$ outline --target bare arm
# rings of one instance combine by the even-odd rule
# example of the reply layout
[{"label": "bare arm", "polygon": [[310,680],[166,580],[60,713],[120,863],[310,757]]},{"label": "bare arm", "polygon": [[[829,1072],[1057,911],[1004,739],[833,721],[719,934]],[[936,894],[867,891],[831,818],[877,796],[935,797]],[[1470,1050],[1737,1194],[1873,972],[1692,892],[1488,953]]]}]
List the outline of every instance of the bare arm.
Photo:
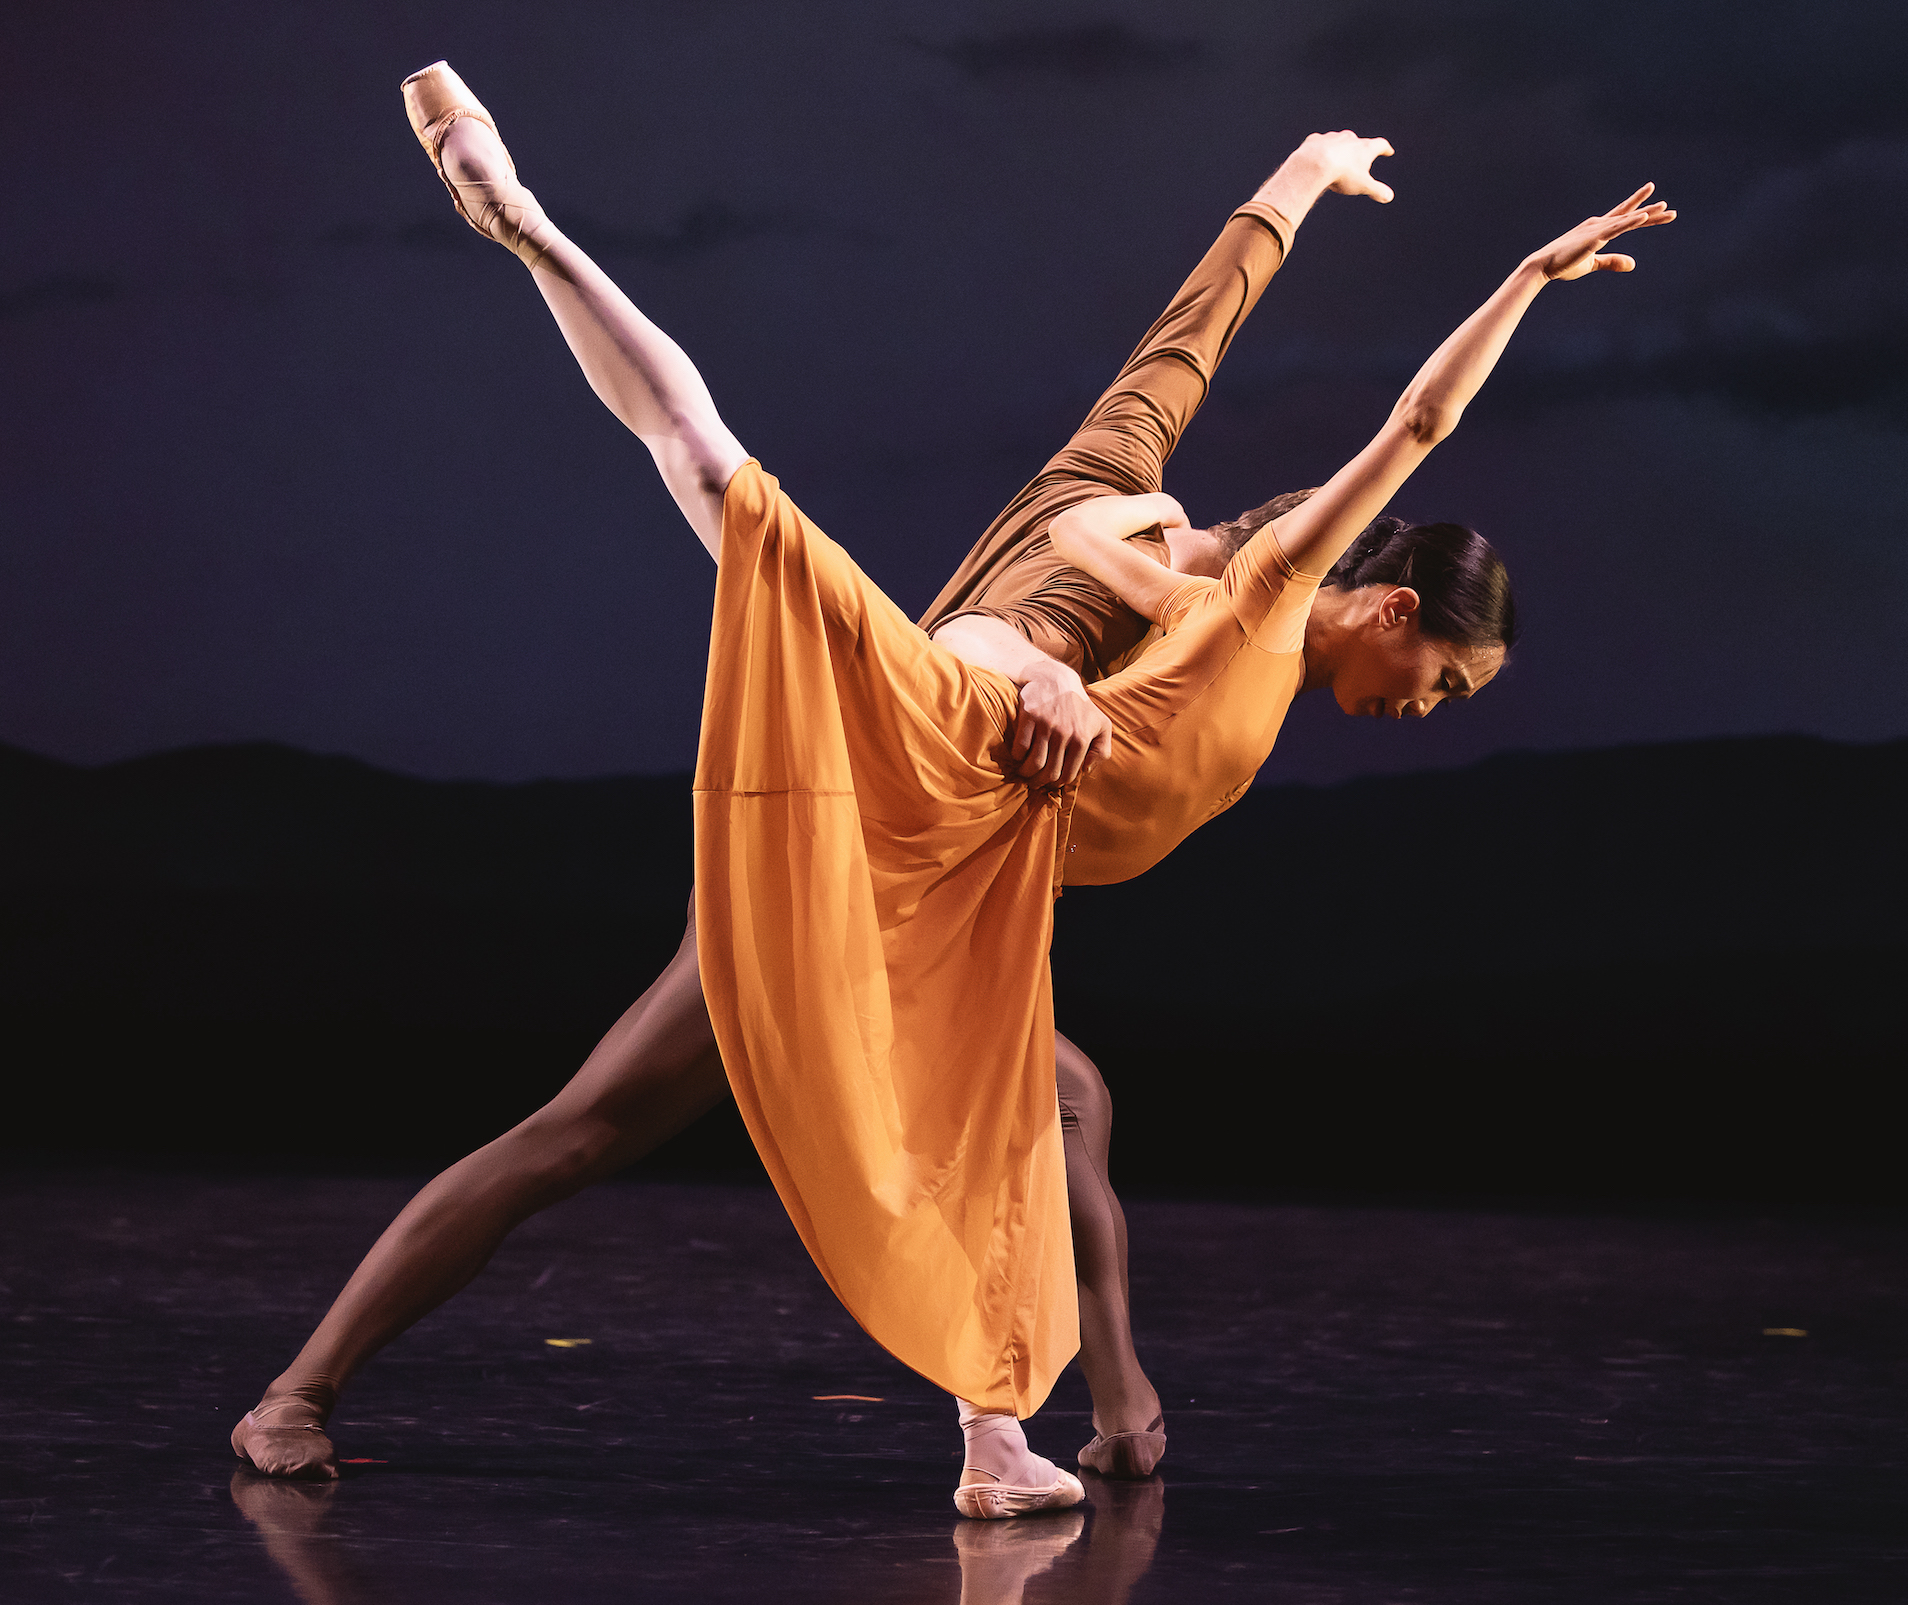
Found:
[{"label": "bare arm", "polygon": [[1164,602],[1188,579],[1128,545],[1128,537],[1154,527],[1190,527],[1178,501],[1162,492],[1136,496],[1105,496],[1075,505],[1054,518],[1048,531],[1055,552],[1093,577],[1142,616],[1158,624]]},{"label": "bare arm", "polygon": [[1654,186],[1647,185],[1611,212],[1590,219],[1524,260],[1495,293],[1440,346],[1410,383],[1375,438],[1306,502],[1274,523],[1280,548],[1294,568],[1311,574],[1325,573],[1437,444],[1448,436],[1498,361],[1525,311],[1546,283],[1600,271],[1629,272],[1635,260],[1621,254],[1601,254],[1604,246],[1624,232],[1669,222],[1677,215],[1660,203],[1643,205]]},{"label": "bare arm", "polygon": [[1020,707],[1012,750],[1016,774],[1031,784],[1052,785],[1072,783],[1090,762],[1106,757],[1111,751],[1111,722],[1087,696],[1078,672],[1044,653],[1004,620],[970,613],[952,619],[935,631],[932,638],[966,663],[999,672],[1020,688]]}]

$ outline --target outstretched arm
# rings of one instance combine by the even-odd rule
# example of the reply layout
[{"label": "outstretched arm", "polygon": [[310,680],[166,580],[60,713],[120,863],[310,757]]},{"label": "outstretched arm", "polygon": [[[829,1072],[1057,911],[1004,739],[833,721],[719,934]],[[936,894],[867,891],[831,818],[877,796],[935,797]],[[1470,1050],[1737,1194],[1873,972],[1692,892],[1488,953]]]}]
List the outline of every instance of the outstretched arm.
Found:
[{"label": "outstretched arm", "polygon": [[[1498,290],[1439,347],[1413,380],[1372,442],[1305,502],[1269,526],[1291,566],[1305,573],[1324,574],[1437,444],[1448,435],[1497,362],[1526,309],[1546,283],[1582,277],[1594,271],[1629,272],[1636,266],[1631,257],[1602,250],[1624,232],[1669,222],[1677,215],[1660,203],[1644,205],[1654,186],[1646,185],[1619,207],[1585,222],[1524,260]],[[1056,549],[1146,616],[1153,617],[1179,581],[1124,545],[1125,538],[1156,523],[1185,521],[1168,497],[1108,497],[1081,505],[1054,521],[1051,533]]]},{"label": "outstretched arm", "polygon": [[1526,310],[1546,283],[1582,277],[1594,271],[1631,272],[1636,264],[1630,256],[1605,252],[1603,248],[1623,233],[1672,221],[1676,214],[1662,203],[1644,204],[1655,186],[1647,184],[1610,212],[1591,218],[1525,259],[1496,292],[1437,349],[1410,383],[1375,438],[1306,502],[1274,523],[1274,534],[1288,562],[1301,573],[1324,574],[1386,504],[1435,445],[1448,436],[1498,361]]}]

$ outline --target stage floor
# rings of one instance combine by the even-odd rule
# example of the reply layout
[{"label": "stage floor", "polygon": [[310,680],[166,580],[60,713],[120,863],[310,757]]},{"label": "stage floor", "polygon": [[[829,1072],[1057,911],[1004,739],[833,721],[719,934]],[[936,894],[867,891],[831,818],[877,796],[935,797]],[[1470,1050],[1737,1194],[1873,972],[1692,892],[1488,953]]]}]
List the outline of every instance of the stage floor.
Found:
[{"label": "stage floor", "polygon": [[[235,1467],[225,1439],[414,1183],[16,1173],[0,1198],[4,1231],[4,1598],[13,1601],[144,1599],[346,1602],[930,1602],[1271,1600],[1290,1605],[1412,1601],[1898,1601],[1902,1592],[1908,1234],[1900,1215],[1667,1216],[1146,1202],[1131,1206],[1136,1323],[1171,1434],[1163,1476],[1141,1485],[1088,1481],[1089,1507],[1014,1523],[965,1523],[951,1509],[960,1445],[949,1400],[876,1350],[825,1292],[771,1193],[740,1187],[618,1183],[582,1196],[524,1227],[475,1285],[367,1368],[333,1425],[347,1474],[332,1486],[280,1484]],[[1089,1434],[1085,1389],[1072,1372],[1029,1429],[1036,1448],[1066,1463]]]}]

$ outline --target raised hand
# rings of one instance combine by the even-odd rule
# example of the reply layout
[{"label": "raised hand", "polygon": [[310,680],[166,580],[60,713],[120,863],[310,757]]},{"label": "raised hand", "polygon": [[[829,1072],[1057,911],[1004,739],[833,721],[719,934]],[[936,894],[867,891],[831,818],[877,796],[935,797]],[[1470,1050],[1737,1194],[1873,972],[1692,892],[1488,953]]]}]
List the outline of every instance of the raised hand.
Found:
[{"label": "raised hand", "polygon": [[1370,165],[1377,157],[1395,154],[1389,142],[1381,138],[1362,138],[1348,129],[1334,132],[1311,134],[1260,187],[1254,198],[1274,207],[1295,227],[1303,221],[1316,201],[1328,190],[1350,195],[1366,195],[1384,204],[1393,198],[1392,188],[1370,176]]},{"label": "raised hand", "polygon": [[1607,213],[1587,220],[1527,258],[1527,264],[1539,268],[1548,281],[1572,280],[1596,271],[1631,272],[1637,263],[1627,254],[1604,252],[1603,247],[1625,232],[1672,222],[1678,214],[1661,202],[1645,204],[1655,187],[1648,182],[1624,202]]},{"label": "raised hand", "polygon": [[1395,195],[1391,187],[1372,177],[1369,170],[1376,157],[1395,155],[1393,147],[1384,138],[1361,138],[1348,129],[1329,133],[1315,133],[1307,137],[1296,154],[1309,157],[1321,167],[1322,189],[1349,195],[1367,195],[1382,203],[1389,203]]}]

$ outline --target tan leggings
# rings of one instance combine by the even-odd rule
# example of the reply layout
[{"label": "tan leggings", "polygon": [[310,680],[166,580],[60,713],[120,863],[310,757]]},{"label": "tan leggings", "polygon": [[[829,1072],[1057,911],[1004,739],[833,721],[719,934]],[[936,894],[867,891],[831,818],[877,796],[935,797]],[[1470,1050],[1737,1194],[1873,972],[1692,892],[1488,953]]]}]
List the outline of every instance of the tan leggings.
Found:
[{"label": "tan leggings", "polygon": [[[327,1415],[347,1381],[373,1354],[471,1281],[520,1222],[640,1159],[714,1107],[729,1092],[699,983],[692,899],[688,927],[678,953],[650,988],[613,1026],[561,1093],[519,1125],[440,1174],[411,1201],[374,1245],[290,1367],[268,1388],[267,1397],[296,1393]],[[1080,1309],[1083,1371],[1094,1399],[1096,1425],[1107,1432],[1146,1429],[1158,1405],[1133,1349],[1128,1306],[1126,1226],[1106,1175],[1112,1103],[1096,1066],[1067,1039],[1056,1035],[1057,1064]]]}]

